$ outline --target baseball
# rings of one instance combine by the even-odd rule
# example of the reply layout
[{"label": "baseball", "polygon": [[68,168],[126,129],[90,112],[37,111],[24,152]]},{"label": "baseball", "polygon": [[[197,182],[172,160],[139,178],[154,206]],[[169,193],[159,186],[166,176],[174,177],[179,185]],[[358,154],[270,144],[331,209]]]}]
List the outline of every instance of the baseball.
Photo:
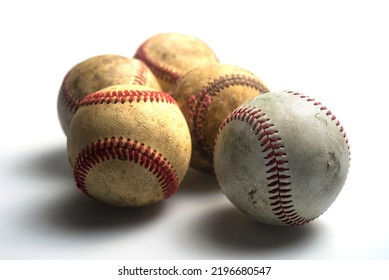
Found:
[{"label": "baseball", "polygon": [[140,45],[135,54],[134,57],[140,59],[146,63],[157,78],[162,88],[165,92],[169,92],[172,86],[176,83],[178,79],[188,71],[193,68],[209,64],[218,63],[218,59],[211,48],[206,43],[195,37],[189,35],[177,33],[162,33],[151,37]]},{"label": "baseball", "polygon": [[77,187],[90,196],[105,203],[117,206],[145,206],[169,198],[175,193],[189,166],[191,147],[190,133],[184,117],[174,99],[168,94],[145,86],[126,84],[109,87],[90,94],[83,98],[71,122],[67,139],[67,148],[69,161],[74,171],[74,176]]},{"label": "baseball", "polygon": [[254,98],[233,110],[221,125],[217,136],[214,153],[214,166],[216,175],[222,190],[229,200],[239,209],[261,222],[277,225],[304,225],[318,217],[328,209],[338,196],[345,183],[349,168],[350,152],[348,141],[345,131],[338,120],[332,112],[319,102],[312,98],[300,93],[289,92],[272,92]]},{"label": "baseball", "polygon": [[187,121],[191,132],[192,142],[192,156],[190,165],[196,169],[210,173],[213,173],[213,150],[215,138],[220,125],[230,112],[241,104],[262,93],[268,92],[267,88],[261,80],[252,73],[245,69],[234,65],[224,64],[214,64],[196,68],[191,70],[179,80],[175,87],[172,88],[171,94],[175,98]]},{"label": "baseball", "polygon": [[132,84],[145,85],[160,90],[160,86],[150,69],[141,61],[137,59],[124,57],[117,55],[101,55],[86,59],[73,67],[66,75],[61,86],[58,98],[57,106],[59,121],[66,136],[67,134],[70,122],[82,99],[88,94],[99,90],[106,87],[118,84]]}]

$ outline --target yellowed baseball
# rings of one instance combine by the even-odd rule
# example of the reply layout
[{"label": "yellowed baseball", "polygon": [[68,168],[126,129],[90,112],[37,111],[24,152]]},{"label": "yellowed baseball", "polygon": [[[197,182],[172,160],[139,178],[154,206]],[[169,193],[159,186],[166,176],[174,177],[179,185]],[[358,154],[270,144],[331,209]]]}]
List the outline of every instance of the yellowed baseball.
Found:
[{"label": "yellowed baseball", "polygon": [[69,161],[74,171],[74,176],[77,187],[93,198],[108,204],[119,206],[139,206],[148,205],[171,197],[176,191],[188,168],[191,154],[191,144],[190,133],[185,119],[176,102],[169,94],[145,86],[125,84],[109,87],[88,95],[81,101],[79,107],[70,124],[67,140],[67,146]]},{"label": "yellowed baseball", "polygon": [[211,64],[218,63],[218,59],[212,49],[203,41],[191,35],[176,33],[161,33],[151,37],[141,44],[133,56],[145,62],[157,78],[162,88],[165,92],[169,92],[171,88],[177,81],[180,77],[193,68]]},{"label": "yellowed baseball", "polygon": [[90,93],[95,92],[106,87],[118,84],[134,84],[145,85],[160,90],[160,85],[148,67],[141,61],[137,59],[116,55],[99,55],[87,59],[79,63],[69,70],[64,78],[60,90],[57,103],[58,115],[63,131],[67,134],[69,124],[83,97]]},{"label": "yellowed baseball", "polygon": [[172,96],[175,98],[187,121],[191,132],[192,144],[192,156],[190,165],[198,170],[213,173],[213,151],[215,139],[220,125],[230,112],[243,103],[256,96],[269,91],[266,85],[255,75],[249,71],[241,67],[227,64],[215,64],[196,68],[191,70],[181,78],[171,92]]}]

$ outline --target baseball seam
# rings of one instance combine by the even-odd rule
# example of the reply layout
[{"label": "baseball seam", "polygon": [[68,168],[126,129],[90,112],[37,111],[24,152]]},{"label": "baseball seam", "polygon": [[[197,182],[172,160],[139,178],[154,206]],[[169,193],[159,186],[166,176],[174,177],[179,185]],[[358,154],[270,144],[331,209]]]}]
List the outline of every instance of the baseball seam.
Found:
[{"label": "baseball seam", "polygon": [[[64,101],[64,103],[69,110],[74,113],[79,107],[80,105],[80,100],[74,96],[73,92],[70,86],[70,82],[72,74],[72,70],[70,70],[66,75],[63,82],[61,89],[60,88],[61,95]],[[134,76],[133,77],[133,83],[131,84],[138,85],[146,85],[148,79],[147,78],[147,66],[141,61],[139,61],[139,63],[138,67],[136,67]]]},{"label": "baseball seam", "polygon": [[203,87],[201,91],[190,96],[188,100],[188,114],[192,121],[191,132],[194,146],[196,146],[202,156],[206,158],[212,165],[213,161],[213,147],[206,142],[205,135],[204,123],[208,109],[212,102],[212,98],[218,94],[218,93],[226,88],[233,86],[244,86],[253,88],[257,90],[261,93],[264,93],[269,91],[259,80],[244,75],[236,74],[231,74],[220,77]]},{"label": "baseball seam", "polygon": [[162,92],[158,91],[138,90],[105,90],[92,93],[83,98],[79,106],[84,106],[101,104],[106,103],[106,104],[115,103],[113,104],[120,103],[124,104],[126,102],[132,103],[133,102],[159,102],[163,103],[176,104],[176,101],[169,94]]},{"label": "baseball seam", "polygon": [[73,94],[72,90],[70,86],[70,82],[72,73],[72,70],[70,70],[66,75],[63,82],[61,89],[60,88],[61,95],[67,108],[72,112],[75,112],[77,109],[79,105],[79,101]]},{"label": "baseball seam", "polygon": [[140,46],[134,56],[134,58],[140,59],[142,61],[146,64],[157,78],[170,84],[175,84],[180,77],[180,74],[175,70],[159,62],[152,59],[147,49],[147,47],[148,41],[147,41]]},{"label": "baseball seam", "polygon": [[122,137],[117,138],[113,137],[109,138],[108,137],[101,141],[100,139],[96,142],[86,146],[79,154],[76,161],[74,169],[74,175],[77,186],[79,188],[88,195],[89,195],[87,188],[86,181],[87,175],[94,165],[107,160],[128,160],[138,164],[149,170],[158,180],[160,182],[164,198],[166,199],[172,196],[176,191],[178,187],[179,181],[176,173],[170,162],[155,150],[148,146],[135,140],[125,139]]},{"label": "baseball seam", "polygon": [[132,84],[137,85],[146,85],[147,83],[147,67],[143,61],[138,60],[138,65],[135,70],[135,75],[134,75]]},{"label": "baseball seam", "polygon": [[339,131],[342,135],[346,143],[349,155],[349,162],[351,158],[351,155],[348,137],[347,136],[342,125],[341,126],[340,122],[335,115],[333,115],[331,111],[325,106],[320,102],[316,101],[315,99],[303,94],[304,93],[294,92],[296,91],[285,90],[284,92],[292,94],[302,99],[304,99],[308,102],[313,102],[313,105],[317,107],[322,111],[325,111],[326,115],[330,118],[330,120],[334,122],[337,127],[339,127]]},{"label": "baseball seam", "polygon": [[231,121],[236,120],[244,122],[250,125],[255,136],[256,135],[262,149],[261,151],[264,155],[265,165],[267,168],[266,173],[268,174],[267,181],[268,192],[273,214],[285,224],[294,225],[302,225],[307,223],[314,219],[309,219],[299,216],[293,205],[293,201],[290,186],[290,179],[288,163],[286,158],[287,154],[284,150],[284,146],[281,137],[278,136],[278,130],[276,130],[273,124],[263,111],[257,108],[249,106],[243,106],[234,110],[223,122],[219,129],[219,133]]}]

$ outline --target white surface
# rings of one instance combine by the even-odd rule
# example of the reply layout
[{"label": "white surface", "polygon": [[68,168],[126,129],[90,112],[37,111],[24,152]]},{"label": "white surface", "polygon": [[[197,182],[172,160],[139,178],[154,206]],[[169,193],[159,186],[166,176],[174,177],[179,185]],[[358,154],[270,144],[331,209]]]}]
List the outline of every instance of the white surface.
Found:
[{"label": "white surface", "polygon": [[[276,259],[389,259],[389,225],[387,221],[388,182],[387,178],[387,137],[388,53],[387,28],[389,22],[384,4],[377,1],[323,1],[319,4],[315,1],[164,1],[95,1],[88,3],[77,1],[3,1],[0,5],[1,47],[0,58],[2,101],[0,112],[1,128],[0,163],[0,259]],[[290,228],[271,227],[254,222],[236,210],[220,192],[214,178],[191,169],[177,194],[165,202],[147,208],[127,209],[108,207],[90,199],[76,189],[66,155],[66,140],[57,119],[56,104],[58,91],[65,73],[75,64],[94,55],[109,53],[132,56],[139,45],[149,37],[160,32],[180,32],[196,36],[208,43],[223,62],[242,66],[257,74],[272,90],[287,89],[301,91],[319,100],[333,111],[344,126],[350,140],[352,161],[349,176],[342,192],[331,208],[320,218],[304,227]]]}]

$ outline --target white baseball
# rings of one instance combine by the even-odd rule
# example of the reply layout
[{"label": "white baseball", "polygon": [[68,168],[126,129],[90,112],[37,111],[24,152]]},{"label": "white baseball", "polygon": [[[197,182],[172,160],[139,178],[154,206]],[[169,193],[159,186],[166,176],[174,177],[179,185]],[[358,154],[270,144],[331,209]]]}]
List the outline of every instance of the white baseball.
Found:
[{"label": "white baseball", "polygon": [[278,225],[303,225],[317,218],[331,206],[344,186],[349,168],[350,153],[347,136],[335,115],[319,102],[302,94],[289,91],[287,92],[273,92],[258,96],[245,103],[236,109],[228,116],[220,127],[215,144],[214,159],[215,172],[222,190],[230,201],[239,209],[261,222]]}]

